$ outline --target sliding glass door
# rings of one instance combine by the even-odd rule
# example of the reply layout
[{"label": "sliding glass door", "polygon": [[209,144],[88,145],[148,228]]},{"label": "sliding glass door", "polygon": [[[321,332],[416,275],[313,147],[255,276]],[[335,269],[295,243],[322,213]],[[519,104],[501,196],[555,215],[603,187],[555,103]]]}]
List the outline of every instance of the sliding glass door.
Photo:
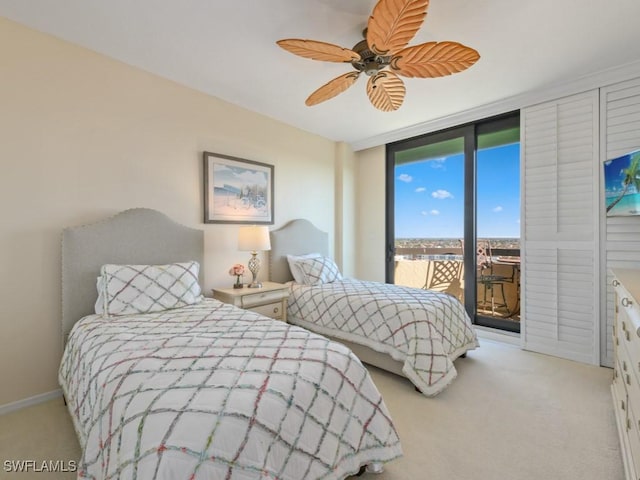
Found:
[{"label": "sliding glass door", "polygon": [[520,212],[519,173],[519,117],[517,113],[387,145],[387,282],[446,292],[460,298],[475,323],[519,332],[519,220]]},{"label": "sliding glass door", "polygon": [[464,302],[464,264],[463,257],[465,188],[464,139],[463,132],[453,131],[431,137],[420,145],[399,150],[394,155],[394,256],[392,268],[393,283],[401,285],[449,292]]},{"label": "sliding glass door", "polygon": [[[518,127],[496,128],[495,124],[478,126],[476,160],[476,261],[478,266],[476,279],[478,296],[476,304],[478,323],[513,331],[519,331],[520,309],[520,150]],[[482,253],[486,254],[483,267]]]}]

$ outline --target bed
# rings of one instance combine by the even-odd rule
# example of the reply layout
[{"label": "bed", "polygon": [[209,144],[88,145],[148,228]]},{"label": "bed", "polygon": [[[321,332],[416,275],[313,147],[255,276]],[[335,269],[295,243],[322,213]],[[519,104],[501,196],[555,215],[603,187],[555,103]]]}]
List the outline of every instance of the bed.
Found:
[{"label": "bed", "polygon": [[[64,229],[62,250],[63,304],[62,330],[65,346],[58,376],[82,450],[78,478],[109,479],[338,479],[367,470],[380,472],[383,464],[402,455],[399,439],[381,396],[359,359],[343,345],[297,327],[199,295],[202,282],[203,232],[179,225],[161,213],[147,209],[131,209],[97,224]],[[123,291],[130,294],[134,286],[136,294],[122,300]],[[160,283],[162,294],[149,293]]]},{"label": "bed", "polygon": [[[454,297],[445,293],[353,279],[343,278],[332,261],[328,257],[328,235],[306,220],[298,219],[290,222],[281,228],[271,232],[270,277],[272,281],[283,283],[289,282],[290,288],[287,317],[289,322],[303,327],[345,344],[364,362],[408,378],[420,392],[427,396],[436,395],[448,386],[457,376],[454,360],[479,346],[476,334],[462,304]],[[294,281],[292,269],[307,268],[302,280]],[[288,256],[296,257],[298,263],[291,265]]]}]

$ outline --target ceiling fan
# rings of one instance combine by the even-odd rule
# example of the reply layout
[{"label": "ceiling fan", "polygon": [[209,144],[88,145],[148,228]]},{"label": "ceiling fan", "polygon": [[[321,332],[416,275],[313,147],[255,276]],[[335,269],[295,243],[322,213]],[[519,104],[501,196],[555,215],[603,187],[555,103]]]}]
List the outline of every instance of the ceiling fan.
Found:
[{"label": "ceiling fan", "polygon": [[362,72],[368,75],[367,94],[373,106],[383,111],[395,111],[402,105],[405,95],[405,84],[398,75],[407,77],[430,78],[444,76],[460,72],[472,66],[480,57],[477,51],[460,43],[447,41],[432,42],[406,47],[423,23],[430,0],[379,0],[375,6],[363,34],[365,38],[350,49],[320,41],[297,39],[285,39],[277,41],[278,45],[289,52],[307,58],[324,61],[350,63],[355,70],[333,79],[312,93],[306,100],[306,106],[312,106],[330,99],[343,92],[356,82]]}]

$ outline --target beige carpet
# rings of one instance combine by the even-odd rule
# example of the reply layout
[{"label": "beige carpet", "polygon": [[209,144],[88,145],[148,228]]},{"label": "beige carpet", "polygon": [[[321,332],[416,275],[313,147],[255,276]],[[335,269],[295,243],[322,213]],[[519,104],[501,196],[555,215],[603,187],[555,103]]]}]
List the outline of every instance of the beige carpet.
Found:
[{"label": "beige carpet", "polygon": [[[361,479],[390,480],[424,479],[436,480],[622,480],[624,476],[609,387],[613,371],[522,351],[514,347],[482,339],[482,347],[456,362],[458,377],[446,391],[433,398],[423,397],[404,379],[373,368],[372,374],[390,410],[402,442],[405,457],[387,465],[382,475],[367,474]],[[0,416],[0,460],[28,459],[43,460],[67,460],[79,458],[79,449],[71,423],[61,399]],[[74,474],[9,474],[0,466],[0,477],[17,480],[53,478],[74,478]]]}]

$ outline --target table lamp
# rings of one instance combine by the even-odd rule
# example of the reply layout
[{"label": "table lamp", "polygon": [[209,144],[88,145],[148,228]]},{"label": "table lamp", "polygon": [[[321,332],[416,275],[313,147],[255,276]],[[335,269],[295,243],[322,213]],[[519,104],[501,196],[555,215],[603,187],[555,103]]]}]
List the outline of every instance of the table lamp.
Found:
[{"label": "table lamp", "polygon": [[249,288],[261,288],[262,284],[258,282],[257,277],[261,264],[260,260],[257,256],[257,251],[266,251],[271,250],[268,226],[244,226],[239,228],[238,239],[238,247],[240,251],[250,251],[252,256],[248,263],[248,267],[253,276],[251,284],[248,285]]}]

